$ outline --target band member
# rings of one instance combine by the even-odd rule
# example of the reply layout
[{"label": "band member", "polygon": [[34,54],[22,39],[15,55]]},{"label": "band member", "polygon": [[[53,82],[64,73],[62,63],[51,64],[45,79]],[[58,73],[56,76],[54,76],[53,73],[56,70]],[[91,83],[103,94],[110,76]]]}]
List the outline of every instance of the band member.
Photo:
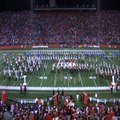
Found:
[{"label": "band member", "polygon": [[117,81],[115,87],[116,85],[116,91],[118,91],[118,83]]},{"label": "band member", "polygon": [[22,93],[22,84],[20,84],[20,93]]},{"label": "band member", "polygon": [[55,70],[55,62],[52,66],[52,72],[56,71]]}]

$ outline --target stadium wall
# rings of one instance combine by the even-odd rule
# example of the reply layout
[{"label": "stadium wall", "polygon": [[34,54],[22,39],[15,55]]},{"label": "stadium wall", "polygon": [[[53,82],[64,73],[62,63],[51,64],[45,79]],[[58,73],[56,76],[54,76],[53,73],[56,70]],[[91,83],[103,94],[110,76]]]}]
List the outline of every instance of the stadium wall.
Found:
[{"label": "stadium wall", "polygon": [[[26,49],[39,48],[63,48],[61,47],[65,48],[61,45],[59,44],[51,44],[47,45],[22,45],[8,46],[0,46],[0,49],[4,50],[7,49]],[[120,49],[120,45],[103,45],[105,44],[101,45],[94,45],[84,44],[80,44],[75,47],[82,48],[109,48]]]}]

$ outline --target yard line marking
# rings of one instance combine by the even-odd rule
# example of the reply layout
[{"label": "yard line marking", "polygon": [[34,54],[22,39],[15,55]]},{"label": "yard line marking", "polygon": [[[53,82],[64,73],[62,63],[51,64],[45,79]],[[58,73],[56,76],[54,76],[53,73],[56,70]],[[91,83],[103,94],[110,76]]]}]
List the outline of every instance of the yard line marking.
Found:
[{"label": "yard line marking", "polygon": [[28,82],[27,83],[28,86],[33,76],[33,73],[35,72],[33,72]]},{"label": "yard line marking", "polygon": [[[37,75],[39,79],[40,82],[40,76],[38,75],[42,75],[40,74],[41,68],[41,67],[40,65],[40,70],[37,71]],[[39,86],[39,85],[38,84],[38,86]]]},{"label": "yard line marking", "polygon": [[3,84],[7,79],[8,78],[4,79],[4,81],[0,84],[2,87]]},{"label": "yard line marking", "polygon": [[12,85],[14,86],[18,83],[16,82]]},{"label": "yard line marking", "polygon": [[[94,79],[92,79],[96,87],[97,87],[97,85]],[[90,71],[91,75],[92,77],[92,73]]]},{"label": "yard line marking", "polygon": [[[120,67],[120,66],[115,63],[110,57],[109,60],[117,66],[118,66],[119,69]],[[104,52],[105,52],[105,50],[101,50]],[[117,51],[117,50],[116,49],[116,51]],[[119,51],[119,50],[118,49],[118,51]]]},{"label": "yard line marking", "polygon": [[82,77],[81,76],[79,68],[78,70],[79,78],[81,79],[77,79],[81,82],[82,88],[83,86]]},{"label": "yard line marking", "polygon": [[43,77],[40,83],[40,87],[42,87],[43,81],[44,75],[45,77],[45,72],[43,67],[45,66],[42,66],[43,69],[42,70],[43,74],[42,75]]},{"label": "yard line marking", "polygon": [[[79,68],[78,69],[78,74],[80,79],[77,79],[81,82],[82,88],[83,86],[82,77],[81,76]],[[77,61],[78,63],[78,60]]]},{"label": "yard line marking", "polygon": [[[109,85],[109,83],[107,79],[105,79],[108,85]],[[106,63],[104,60],[103,61]]]},{"label": "yard line marking", "polygon": [[117,65],[110,57],[109,60],[117,66],[119,67],[117,68],[120,68],[119,65]]},{"label": "yard line marking", "polygon": [[40,83],[40,87],[42,87],[43,81],[45,75],[45,71],[43,74],[43,77]]},{"label": "yard line marking", "polygon": [[[1,72],[0,73],[0,78],[2,75],[1,74],[3,73],[5,65],[4,67],[3,65],[3,68]],[[4,63],[5,62],[1,62],[0,65]],[[10,55],[7,57],[10,58]],[[5,79],[4,83],[6,81]],[[4,53],[3,51],[3,53],[2,56]],[[2,82],[1,85],[3,84]]]},{"label": "yard line marking", "polygon": [[[96,87],[97,87],[97,85],[94,79],[92,79]],[[90,73],[92,77],[92,72],[90,72]],[[85,62],[86,64],[86,60],[85,58]],[[94,59],[94,58],[93,57],[93,59]]]},{"label": "yard line marking", "polygon": [[[97,87],[96,81],[93,79],[93,81],[96,87]],[[92,71],[91,74],[92,76]],[[94,58],[93,59],[94,61]]]},{"label": "yard line marking", "polygon": [[[47,68],[46,63],[42,67],[43,68],[43,71],[44,73],[43,73],[43,78],[40,85],[40,87],[42,87],[43,81],[44,80],[44,76],[45,76],[45,69]],[[46,67],[45,66],[46,66]],[[44,68],[45,67],[45,68]]]},{"label": "yard line marking", "polygon": [[[40,85],[41,88],[43,83],[43,78]],[[44,76],[44,75],[43,74],[43,76]]]},{"label": "yard line marking", "polygon": [[0,76],[2,74],[3,70],[0,72]]},{"label": "yard line marking", "polygon": [[[116,66],[117,64],[113,61],[111,59],[111,58],[108,59],[111,60]],[[107,79],[105,79],[108,85],[109,85],[109,83]],[[103,59],[103,60],[105,63],[107,62]],[[104,52],[105,52],[105,50],[101,50]]]},{"label": "yard line marking", "polygon": [[107,79],[105,79],[108,84],[109,86],[109,83]]},{"label": "yard line marking", "polygon": [[[107,79],[105,79],[108,85],[109,85],[109,83]],[[102,50],[101,49],[101,53],[103,51],[105,53],[106,50]],[[106,63],[104,59],[102,59],[104,63],[105,62]],[[108,49],[107,51],[109,52]]]},{"label": "yard line marking", "polygon": [[54,84],[54,88],[56,86],[56,82],[57,78],[56,80],[57,76],[57,70],[54,71],[56,71],[55,74]]},{"label": "yard line marking", "polygon": [[94,79],[93,80],[96,87],[97,87],[97,85]]},{"label": "yard line marking", "polygon": [[[4,70],[3,68],[2,71],[0,72],[0,76]],[[4,63],[5,62],[1,62],[0,65]],[[8,59],[10,57],[9,55]],[[4,66],[3,67],[4,69]]]},{"label": "yard line marking", "polygon": [[70,73],[69,72],[71,71],[67,71],[67,76],[68,86],[69,88],[69,82],[70,78],[69,80]]},{"label": "yard line marking", "polygon": [[17,81],[12,85],[15,86],[18,82]]}]

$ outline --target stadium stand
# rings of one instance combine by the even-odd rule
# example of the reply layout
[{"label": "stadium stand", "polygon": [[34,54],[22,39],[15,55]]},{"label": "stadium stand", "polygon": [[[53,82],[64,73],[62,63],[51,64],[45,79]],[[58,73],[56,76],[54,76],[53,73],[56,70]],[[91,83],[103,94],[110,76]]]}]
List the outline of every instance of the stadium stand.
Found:
[{"label": "stadium stand", "polygon": [[113,11],[87,12],[75,12],[77,13],[71,12],[64,12],[66,13],[60,12],[61,13],[57,12],[52,13],[46,12],[40,13],[36,13],[25,11],[21,11],[23,12],[4,12],[0,13],[0,23],[0,32],[1,30],[0,37],[0,44],[1,46],[8,45],[30,45],[51,44],[60,44],[64,46],[69,46],[81,44],[93,44],[97,45],[101,44],[112,45],[120,45],[120,21],[119,23],[120,16],[120,12],[118,11]]},{"label": "stadium stand", "polygon": [[[77,14],[71,13],[33,13],[25,11],[23,12],[4,12],[0,13],[0,46],[19,45],[31,45],[52,44],[56,44],[54,43],[60,44],[64,46],[70,46],[80,44],[93,44],[97,45],[101,44],[114,45],[120,45],[120,21],[119,23],[120,17],[120,11],[105,11],[95,12],[75,13]],[[2,100],[0,103],[0,120],[4,120],[6,116],[7,111],[7,115],[11,116],[13,120],[70,120],[120,120],[120,107],[119,103],[117,104],[112,104],[112,106],[107,106],[106,103],[98,103],[94,104],[89,100],[89,105],[85,106],[65,106],[67,105],[61,106],[59,105],[55,106],[51,106],[48,101],[47,105],[41,103],[29,104],[24,103],[20,104],[13,102],[7,103],[9,102],[2,103]]]},{"label": "stadium stand", "polygon": [[[7,112],[7,116],[9,113],[9,117],[13,119],[10,120],[120,120],[120,107],[119,103],[115,103],[111,105],[108,106],[107,103],[103,103],[99,102],[100,103],[93,104],[93,102],[89,101],[89,105],[88,103],[87,106],[83,104],[84,105],[78,106],[74,105],[74,106],[67,105],[67,104],[69,101],[69,100],[64,102],[64,106],[59,105],[53,106],[50,105],[49,101],[45,102],[47,103],[43,103],[42,101],[34,103],[35,104],[27,104],[24,102],[18,103],[10,102],[0,103],[0,118],[1,120],[5,120],[6,110]],[[81,100],[83,99],[79,98],[79,102],[83,102]],[[68,98],[68,97],[72,100],[73,99],[69,96],[66,97]]]}]

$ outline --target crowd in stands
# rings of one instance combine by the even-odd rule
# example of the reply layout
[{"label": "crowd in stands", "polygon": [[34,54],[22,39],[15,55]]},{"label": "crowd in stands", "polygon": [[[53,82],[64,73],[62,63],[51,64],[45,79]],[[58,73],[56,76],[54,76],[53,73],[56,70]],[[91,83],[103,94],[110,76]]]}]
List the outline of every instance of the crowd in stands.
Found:
[{"label": "crowd in stands", "polygon": [[[7,101],[3,103],[1,101],[0,106],[0,120],[120,120],[120,103],[113,103],[113,104],[108,106],[107,103],[94,103],[94,105],[92,101],[89,101],[89,104],[85,105],[83,104],[79,105],[75,105],[71,106],[65,104],[61,106],[60,104],[56,105],[57,106],[52,105],[48,102],[44,103],[45,102],[37,102],[33,104],[23,103],[19,104],[21,103],[7,102]],[[83,100],[80,97],[77,102],[81,102],[81,104]],[[69,97],[72,101],[74,97],[67,96],[67,98]]]},{"label": "crowd in stands", "polygon": [[98,45],[101,44],[105,44],[110,45],[108,44],[120,45],[120,21],[119,23],[120,17],[120,12],[118,11],[104,11],[96,12],[98,11],[80,12],[55,12],[51,13],[47,12],[39,13],[24,11],[20,12],[4,12],[0,13],[0,43],[1,46],[6,45],[31,45],[52,44],[70,45],[83,44],[94,44]]}]

